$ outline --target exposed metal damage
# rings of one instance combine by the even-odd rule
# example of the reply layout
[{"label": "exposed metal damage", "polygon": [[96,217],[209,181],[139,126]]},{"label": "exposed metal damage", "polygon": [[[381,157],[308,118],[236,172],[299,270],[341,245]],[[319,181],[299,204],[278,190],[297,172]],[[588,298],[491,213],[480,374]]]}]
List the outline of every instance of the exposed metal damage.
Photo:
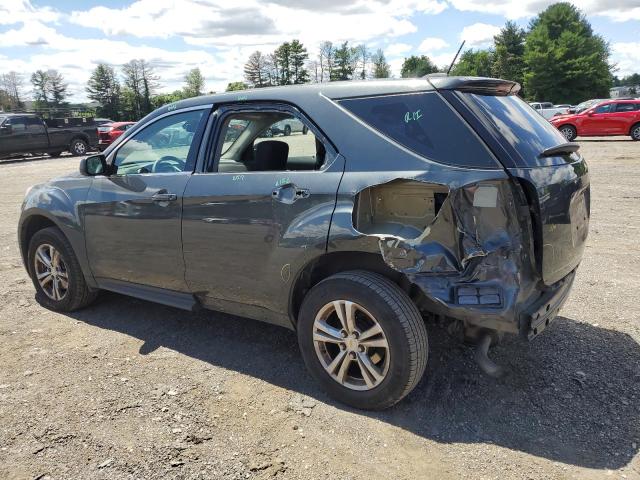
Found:
[{"label": "exposed metal damage", "polygon": [[429,312],[462,321],[467,328],[472,326],[505,332],[518,333],[520,329],[516,307],[520,298],[528,298],[533,287],[532,262],[532,238],[527,208],[522,209],[515,197],[511,181],[507,179],[485,180],[450,189],[446,186],[414,178],[406,178],[368,187],[357,193],[353,210],[353,228],[361,234],[376,239],[380,253],[388,266],[406,275],[413,284],[420,286],[422,306]]}]

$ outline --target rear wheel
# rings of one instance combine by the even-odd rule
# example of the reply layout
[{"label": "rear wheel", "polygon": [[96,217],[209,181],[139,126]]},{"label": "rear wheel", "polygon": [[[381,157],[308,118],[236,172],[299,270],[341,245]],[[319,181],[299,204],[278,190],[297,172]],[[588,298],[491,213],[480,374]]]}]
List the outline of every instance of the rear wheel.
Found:
[{"label": "rear wheel", "polygon": [[640,141],[640,123],[633,125],[630,131],[630,135],[632,139],[636,141]]},{"label": "rear wheel", "polygon": [[308,128],[305,124],[305,126],[303,126],[302,132],[305,136],[308,132]]},{"label": "rear wheel", "polygon": [[70,152],[75,156],[81,156],[86,154],[88,150],[88,146],[86,142],[82,139],[73,139],[70,145]]},{"label": "rear wheel", "polygon": [[572,141],[577,137],[577,133],[576,128],[570,125],[565,125],[561,127],[560,126],[560,131],[568,141]]},{"label": "rear wheel", "polygon": [[291,133],[291,127],[288,125],[287,124],[284,128],[284,134],[285,136],[289,136]]},{"label": "rear wheel", "polygon": [[366,271],[352,271],[334,275],[317,284],[306,296],[300,311],[298,326],[298,340],[305,363],[314,378],[337,400],[358,408],[379,410],[389,407],[403,398],[417,385],[426,367],[428,348],[426,327],[418,309],[404,291],[383,276]]},{"label": "rear wheel", "polygon": [[28,263],[29,273],[37,292],[36,297],[39,303],[48,308],[59,311],[71,311],[79,309],[88,305],[96,298],[97,292],[90,290],[86,283],[80,266],[70,244],[64,235],[56,227],[50,227],[37,232],[30,241],[28,255]]}]

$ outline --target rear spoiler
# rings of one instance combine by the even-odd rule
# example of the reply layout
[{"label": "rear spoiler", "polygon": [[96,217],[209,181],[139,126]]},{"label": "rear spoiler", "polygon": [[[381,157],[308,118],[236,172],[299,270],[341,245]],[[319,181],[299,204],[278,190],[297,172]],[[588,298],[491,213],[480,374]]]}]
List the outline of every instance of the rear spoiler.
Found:
[{"label": "rear spoiler", "polygon": [[439,75],[435,76],[428,75],[424,77],[436,90],[455,90],[467,93],[474,93],[484,95],[489,95],[504,96],[517,94],[521,88],[520,84],[512,81],[500,79],[479,77],[451,77]]},{"label": "rear spoiler", "polygon": [[572,142],[566,142],[553,147],[548,148],[541,152],[540,157],[548,157],[566,155],[579,151],[580,146],[578,143]]}]

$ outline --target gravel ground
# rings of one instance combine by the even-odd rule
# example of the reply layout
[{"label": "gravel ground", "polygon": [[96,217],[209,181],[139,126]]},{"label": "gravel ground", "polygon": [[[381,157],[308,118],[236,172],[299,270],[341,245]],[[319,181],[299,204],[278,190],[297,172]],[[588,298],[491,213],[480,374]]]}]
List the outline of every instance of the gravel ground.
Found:
[{"label": "gravel ground", "polygon": [[34,290],[23,269],[16,244],[16,228],[21,200],[27,186],[78,167],[75,157],[0,165],[3,195],[0,199],[0,365],[0,478],[59,479],[75,478],[358,479],[472,478],[477,479],[559,479],[640,478],[640,246],[640,144],[622,139],[613,141],[582,141],[582,151],[589,160],[592,174],[592,223],[586,252],[572,295],[556,322],[531,344],[508,339],[492,351],[493,358],[511,370],[509,377],[498,382],[480,374],[469,349],[448,338],[439,327],[430,327],[431,358],[424,379],[412,394],[394,408],[381,413],[367,413],[345,407],[330,400],[306,374],[292,331],[213,312],[193,314],[113,294],[104,294],[94,306],[68,316],[42,309],[34,300]]}]

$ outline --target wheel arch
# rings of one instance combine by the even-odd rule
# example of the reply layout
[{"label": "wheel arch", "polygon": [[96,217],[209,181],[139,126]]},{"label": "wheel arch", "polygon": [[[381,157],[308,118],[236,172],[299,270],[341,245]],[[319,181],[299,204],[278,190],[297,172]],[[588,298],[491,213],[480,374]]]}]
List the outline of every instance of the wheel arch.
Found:
[{"label": "wheel arch", "polygon": [[41,212],[34,213],[26,217],[21,221],[18,234],[19,246],[24,265],[28,268],[28,263],[27,261],[29,245],[32,237],[39,231],[46,228],[54,227],[61,231],[63,235],[65,235],[63,230],[57,222],[49,216]]},{"label": "wheel arch", "polygon": [[346,271],[361,270],[373,272],[382,275],[398,285],[413,299],[418,294],[417,287],[402,273],[392,269],[384,261],[380,254],[357,251],[341,251],[322,254],[309,262],[300,270],[291,287],[289,298],[289,316],[293,326],[296,326],[299,312],[305,296],[308,291],[321,281],[337,273]]}]

